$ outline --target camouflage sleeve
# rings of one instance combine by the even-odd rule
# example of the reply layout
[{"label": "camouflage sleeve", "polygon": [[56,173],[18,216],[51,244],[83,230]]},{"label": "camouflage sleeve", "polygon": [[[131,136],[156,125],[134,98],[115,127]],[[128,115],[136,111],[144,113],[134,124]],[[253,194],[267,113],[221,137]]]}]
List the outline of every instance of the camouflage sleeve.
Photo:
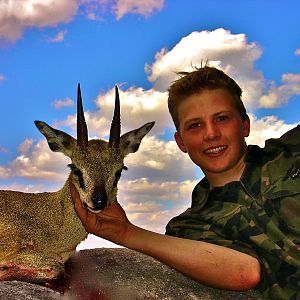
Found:
[{"label": "camouflage sleeve", "polygon": [[187,209],[186,211],[178,216],[174,217],[167,225],[165,234],[177,237],[195,240],[202,241],[209,243],[215,244],[236,250],[250,255],[258,259],[259,257],[257,253],[247,244],[237,240],[229,240],[219,235],[211,229],[211,224],[204,223],[198,213],[193,213],[191,209]]},{"label": "camouflage sleeve", "polygon": [[237,251],[245,253],[257,259],[262,267],[261,272],[261,276],[262,280],[256,288],[261,291],[265,291],[267,289],[267,285],[264,278],[266,278],[265,273],[264,264],[257,252],[252,248],[251,249],[250,245],[239,240],[230,240],[223,237],[212,230],[210,224],[206,224],[200,219],[198,214],[192,213],[191,209],[189,209],[180,215],[175,217],[167,224],[166,229],[166,235],[169,235],[182,238],[196,240],[214,244],[228,248],[233,249]]},{"label": "camouflage sleeve", "polygon": [[268,139],[265,144],[265,149],[267,152],[271,152],[284,148],[289,149],[289,151],[295,155],[299,154],[300,152],[300,125],[299,125],[288,131],[279,138],[275,139]]},{"label": "camouflage sleeve", "polygon": [[300,142],[300,125],[299,125],[288,131],[280,137],[280,140],[289,142],[296,145],[297,143],[299,146]]}]

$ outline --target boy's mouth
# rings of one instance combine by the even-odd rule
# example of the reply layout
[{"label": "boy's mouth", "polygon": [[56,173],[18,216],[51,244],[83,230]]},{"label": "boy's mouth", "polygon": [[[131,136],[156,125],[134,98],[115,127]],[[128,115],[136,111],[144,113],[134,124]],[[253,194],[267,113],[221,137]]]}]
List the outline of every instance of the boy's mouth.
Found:
[{"label": "boy's mouth", "polygon": [[213,147],[209,148],[204,151],[205,154],[217,154],[223,151],[228,147],[224,145],[224,146]]}]

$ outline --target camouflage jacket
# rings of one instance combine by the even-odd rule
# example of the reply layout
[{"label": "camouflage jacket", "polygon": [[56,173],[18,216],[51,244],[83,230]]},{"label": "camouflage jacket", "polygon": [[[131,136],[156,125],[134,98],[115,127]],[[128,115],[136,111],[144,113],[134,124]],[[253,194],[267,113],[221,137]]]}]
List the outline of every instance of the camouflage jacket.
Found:
[{"label": "camouflage jacket", "polygon": [[195,240],[200,240],[235,249],[249,254],[257,258],[260,262],[262,271],[260,284],[256,287],[267,299],[300,299],[300,124],[298,126],[285,134],[281,138],[267,140],[264,149],[254,145],[248,146],[248,150],[245,158],[246,166],[240,181],[235,181],[214,189],[210,190],[208,182],[205,178],[196,185],[192,194],[192,204],[190,208],[180,215],[172,219],[167,226],[166,234]]}]

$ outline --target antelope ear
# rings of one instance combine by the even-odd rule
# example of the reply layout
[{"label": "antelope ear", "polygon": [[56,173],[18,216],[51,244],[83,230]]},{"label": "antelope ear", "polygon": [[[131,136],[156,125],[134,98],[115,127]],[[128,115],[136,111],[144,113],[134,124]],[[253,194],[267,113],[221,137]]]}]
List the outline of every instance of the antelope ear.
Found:
[{"label": "antelope ear", "polygon": [[57,130],[53,128],[47,124],[41,121],[35,121],[35,124],[40,132],[46,137],[49,146],[52,151],[56,152],[60,152],[69,157],[71,157],[72,151],[76,142],[76,140],[71,136],[66,133],[59,130]]},{"label": "antelope ear", "polygon": [[130,153],[132,153],[136,152],[139,148],[141,142],[145,135],[151,130],[155,123],[156,122],[149,122],[139,128],[126,133],[121,136],[120,141],[120,148],[124,155],[125,156]]}]

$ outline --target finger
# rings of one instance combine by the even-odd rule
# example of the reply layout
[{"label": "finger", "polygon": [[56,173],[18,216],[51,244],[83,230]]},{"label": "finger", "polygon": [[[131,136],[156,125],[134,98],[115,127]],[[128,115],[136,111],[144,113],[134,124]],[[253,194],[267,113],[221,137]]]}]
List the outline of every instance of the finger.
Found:
[{"label": "finger", "polygon": [[74,203],[75,202],[77,201],[79,197],[78,193],[74,184],[70,181],[69,184],[71,195],[71,197]]}]

